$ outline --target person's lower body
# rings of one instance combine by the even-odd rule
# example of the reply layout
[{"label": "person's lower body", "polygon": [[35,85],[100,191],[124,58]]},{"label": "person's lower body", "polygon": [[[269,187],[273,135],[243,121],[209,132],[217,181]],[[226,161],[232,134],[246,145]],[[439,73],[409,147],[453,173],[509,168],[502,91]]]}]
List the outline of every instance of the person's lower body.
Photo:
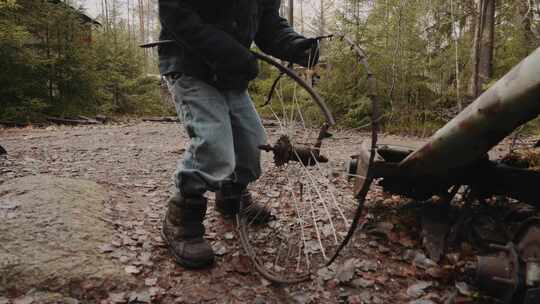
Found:
[{"label": "person's lower body", "polygon": [[175,174],[175,181],[177,192],[168,203],[168,209],[163,225],[163,236],[176,259],[181,265],[192,268],[200,268],[213,264],[213,251],[204,238],[204,227],[202,223],[206,212],[207,203],[204,193],[208,191],[216,191],[216,210],[225,215],[230,216],[240,212],[240,202],[261,220],[270,220],[270,215],[267,210],[252,202],[246,188],[248,184],[256,180],[261,174],[259,146],[266,143],[266,137],[263,126],[247,91],[219,90],[195,78],[184,75],[179,77],[168,77],[169,88],[173,94],[178,114],[190,138],[191,142]]}]

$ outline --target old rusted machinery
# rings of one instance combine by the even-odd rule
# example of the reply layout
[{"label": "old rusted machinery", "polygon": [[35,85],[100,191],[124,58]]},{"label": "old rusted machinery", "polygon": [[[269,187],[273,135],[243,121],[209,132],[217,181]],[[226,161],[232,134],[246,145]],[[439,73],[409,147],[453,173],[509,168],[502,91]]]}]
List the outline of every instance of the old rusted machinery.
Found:
[{"label": "old rusted machinery", "polygon": [[365,144],[357,157],[357,161],[352,162],[351,172],[358,176],[355,189],[360,189],[364,182],[368,166],[370,175],[375,178],[382,178],[382,185],[387,191],[417,199],[426,199],[432,196],[447,193],[450,188],[457,185],[468,185],[480,196],[505,195],[540,207],[540,186],[540,172],[511,167],[489,159],[487,152],[523,124],[537,117],[540,113],[540,48],[514,68],[493,86],[440,130],[426,143],[418,149],[380,145],[376,147],[376,159],[371,165],[368,161],[372,146]]},{"label": "old rusted machinery", "polygon": [[[365,196],[366,185],[377,179],[385,191],[419,200],[426,200],[434,196],[451,198],[461,186],[466,186],[479,198],[485,198],[497,195],[503,195],[540,208],[540,171],[511,166],[489,157],[488,152],[518,127],[540,115],[540,49],[537,49],[429,139],[424,145],[417,148],[378,144],[374,146],[369,143],[364,143],[359,154],[354,156],[349,169],[351,175],[356,177],[355,190],[357,196]],[[524,223],[516,234],[514,240],[505,246],[491,245],[492,249],[499,252],[495,255],[478,257],[476,269],[478,287],[506,303],[540,303],[540,219],[534,218]]]},{"label": "old rusted machinery", "polygon": [[505,303],[518,303],[531,304],[540,302],[540,218],[535,217],[527,220],[523,223],[516,233],[513,241],[504,246],[492,244],[491,248],[499,252],[489,256],[478,256],[476,266],[476,283],[480,289]]}]

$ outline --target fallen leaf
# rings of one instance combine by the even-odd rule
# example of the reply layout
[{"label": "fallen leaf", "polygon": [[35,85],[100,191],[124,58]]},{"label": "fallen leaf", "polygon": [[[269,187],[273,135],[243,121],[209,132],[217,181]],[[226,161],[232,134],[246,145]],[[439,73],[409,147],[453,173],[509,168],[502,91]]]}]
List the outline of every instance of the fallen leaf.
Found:
[{"label": "fallen leaf", "polygon": [[375,281],[362,278],[360,278],[353,280],[351,283],[351,285],[357,288],[365,288],[372,287],[375,283]]},{"label": "fallen leaf", "polygon": [[323,267],[325,268],[322,268],[317,271],[317,275],[323,279],[325,281],[327,281],[335,277],[335,272],[327,267]]},{"label": "fallen leaf", "polygon": [[336,272],[336,280],[340,283],[345,283],[351,281],[354,276],[356,268],[356,259],[352,258],[353,259],[349,259],[339,266]]},{"label": "fallen leaf", "polygon": [[358,264],[358,268],[365,272],[371,271],[372,272],[376,271],[378,267],[378,263],[376,261],[364,260]]},{"label": "fallen leaf", "polygon": [[249,274],[251,271],[251,261],[249,257],[244,255],[238,255],[240,256],[234,258],[232,261],[234,266],[234,270],[239,273],[242,274]]},{"label": "fallen leaf", "polygon": [[420,297],[425,294],[425,290],[433,285],[433,282],[420,281],[408,287],[406,292],[409,297],[414,299]]}]

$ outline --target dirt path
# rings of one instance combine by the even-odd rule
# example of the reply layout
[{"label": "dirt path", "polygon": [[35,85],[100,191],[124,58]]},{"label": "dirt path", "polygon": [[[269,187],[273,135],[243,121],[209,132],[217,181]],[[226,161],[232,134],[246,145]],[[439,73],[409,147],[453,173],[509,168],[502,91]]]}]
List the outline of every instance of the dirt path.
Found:
[{"label": "dirt path", "polygon": [[[373,203],[368,215],[373,223],[387,223],[391,218],[394,222],[387,234],[359,232],[334,270],[320,274],[313,281],[295,286],[274,286],[259,276],[250,266],[239,245],[233,224],[223,220],[210,208],[206,222],[208,238],[223,251],[214,269],[202,271],[187,271],[175,264],[168,254],[159,234],[160,220],[163,214],[165,202],[172,191],[172,174],[186,146],[187,136],[177,124],[165,123],[136,123],[120,125],[67,127],[49,127],[45,129],[14,129],[0,130],[0,144],[10,153],[0,159],[0,184],[17,177],[42,174],[95,181],[109,191],[110,198],[106,205],[109,221],[114,225],[116,234],[110,247],[102,249],[103,254],[125,266],[139,283],[130,290],[120,290],[110,285],[109,293],[99,295],[104,303],[150,303],[442,303],[454,289],[454,278],[449,272],[462,266],[460,259],[443,261],[444,267],[412,261],[420,252],[418,224],[414,214],[404,214],[398,207],[401,201],[398,197],[384,196],[379,192],[374,192],[378,203]],[[359,133],[337,132],[327,147],[336,147],[331,156],[336,163],[342,162],[354,153],[363,137]],[[350,190],[350,185],[343,185],[344,191]],[[342,276],[352,271],[349,278]]]}]

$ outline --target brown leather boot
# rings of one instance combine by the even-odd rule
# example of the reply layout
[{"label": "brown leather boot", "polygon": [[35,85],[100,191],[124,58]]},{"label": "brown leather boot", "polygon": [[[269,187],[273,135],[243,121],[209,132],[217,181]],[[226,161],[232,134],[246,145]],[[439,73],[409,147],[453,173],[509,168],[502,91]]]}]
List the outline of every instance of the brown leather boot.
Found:
[{"label": "brown leather boot", "polygon": [[170,251],[177,263],[187,268],[195,269],[208,267],[214,263],[214,253],[208,242],[203,238],[205,231],[203,223],[207,207],[207,199],[201,196],[183,198],[179,193],[170,198],[166,215],[164,219],[161,232],[164,240],[167,244]]},{"label": "brown leather boot", "polygon": [[215,209],[225,217],[230,219],[240,212],[240,208],[241,202],[243,207],[242,214],[246,216],[248,221],[257,224],[265,224],[276,218],[271,213],[269,209],[262,205],[253,201],[252,197],[245,185],[227,183],[223,185],[221,191],[216,191],[216,200]]}]

